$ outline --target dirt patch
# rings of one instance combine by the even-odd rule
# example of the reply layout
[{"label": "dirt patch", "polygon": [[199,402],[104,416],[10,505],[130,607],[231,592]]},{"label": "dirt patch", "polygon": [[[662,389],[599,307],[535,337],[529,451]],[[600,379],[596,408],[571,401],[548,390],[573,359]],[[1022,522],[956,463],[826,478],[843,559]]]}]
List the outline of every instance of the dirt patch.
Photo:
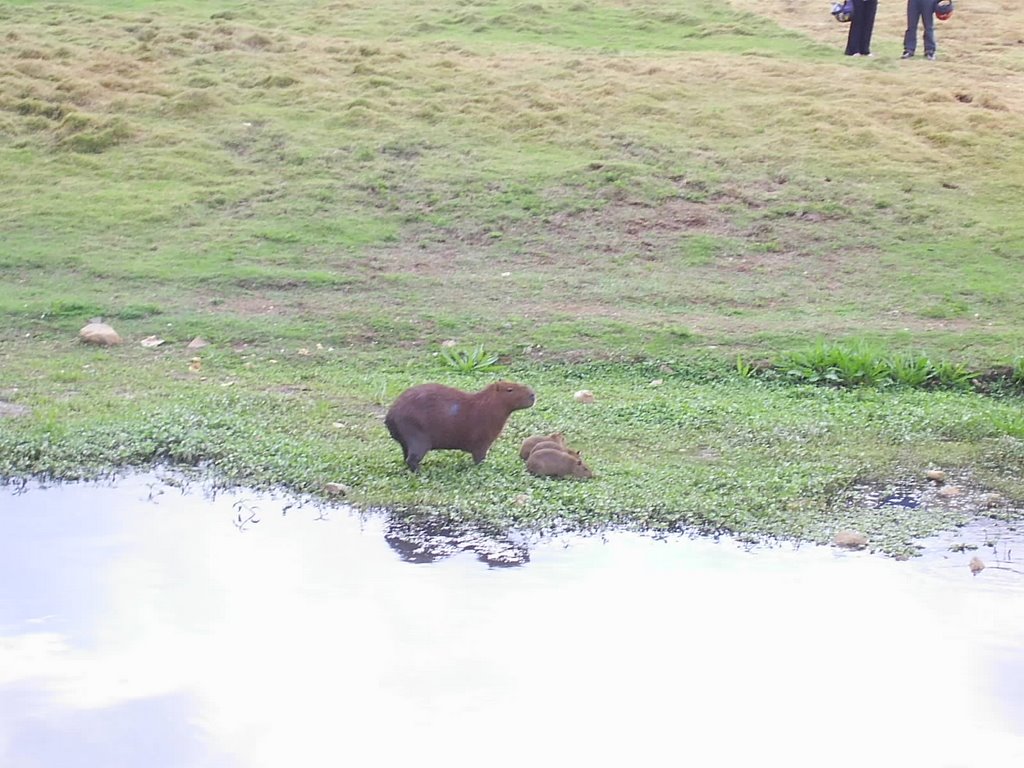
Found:
[{"label": "dirt patch", "polygon": [[29,407],[3,401],[0,401],[0,418],[12,418],[25,416],[31,413],[31,409]]}]

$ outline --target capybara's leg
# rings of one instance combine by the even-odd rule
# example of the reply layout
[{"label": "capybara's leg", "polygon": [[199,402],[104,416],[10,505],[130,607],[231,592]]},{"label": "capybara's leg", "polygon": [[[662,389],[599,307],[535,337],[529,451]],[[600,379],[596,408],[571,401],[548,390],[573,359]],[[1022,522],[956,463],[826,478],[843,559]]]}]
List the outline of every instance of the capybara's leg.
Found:
[{"label": "capybara's leg", "polygon": [[421,461],[430,447],[428,442],[420,438],[421,439],[409,439],[405,457],[407,465],[412,472],[417,472]]},{"label": "capybara's leg", "polygon": [[393,422],[388,418],[385,423],[390,434],[395,441],[398,442],[402,449],[403,455],[403,459],[407,461],[408,459],[408,449],[405,441]]},{"label": "capybara's leg", "polygon": [[481,449],[477,449],[472,452],[473,459],[476,464],[483,462],[487,455],[489,446],[488,446]]},{"label": "capybara's leg", "polygon": [[396,439],[399,443],[401,447],[403,454],[403,460],[407,461],[409,452],[407,447],[405,441],[398,437]]}]

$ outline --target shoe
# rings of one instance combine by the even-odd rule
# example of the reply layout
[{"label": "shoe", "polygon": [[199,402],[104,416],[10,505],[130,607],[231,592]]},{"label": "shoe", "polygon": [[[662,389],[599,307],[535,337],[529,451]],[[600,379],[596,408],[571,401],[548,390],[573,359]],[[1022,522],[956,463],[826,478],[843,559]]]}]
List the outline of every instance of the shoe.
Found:
[{"label": "shoe", "polygon": [[904,51],[900,58],[903,59],[908,59],[913,57],[914,56],[914,52],[910,51]]},{"label": "shoe", "polygon": [[936,60],[936,55],[934,52],[930,52],[925,54],[925,56],[927,60],[932,61]]}]

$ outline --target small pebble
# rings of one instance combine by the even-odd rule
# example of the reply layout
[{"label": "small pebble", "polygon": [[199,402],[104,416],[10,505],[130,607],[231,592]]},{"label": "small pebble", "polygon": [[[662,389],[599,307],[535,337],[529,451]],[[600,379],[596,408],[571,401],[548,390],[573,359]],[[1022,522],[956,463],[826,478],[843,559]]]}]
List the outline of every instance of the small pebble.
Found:
[{"label": "small pebble", "polygon": [[1001,495],[997,493],[986,493],[981,498],[981,502],[984,507],[989,509],[1003,505],[1003,499]]}]

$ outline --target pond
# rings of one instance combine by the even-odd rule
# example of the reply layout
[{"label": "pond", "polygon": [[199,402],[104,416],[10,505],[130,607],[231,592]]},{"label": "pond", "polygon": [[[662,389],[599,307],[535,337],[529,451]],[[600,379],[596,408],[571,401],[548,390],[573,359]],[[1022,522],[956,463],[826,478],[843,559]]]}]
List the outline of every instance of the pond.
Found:
[{"label": "pond", "polygon": [[[30,768],[364,766],[427,762],[447,765],[761,765],[784,761],[787,766],[982,766],[1024,764],[1024,578],[1005,537],[998,552],[950,551],[948,539],[926,542],[925,555],[908,562],[814,546],[742,546],[733,541],[680,537],[661,539],[623,532],[495,544],[521,553],[518,567],[497,567],[488,547],[449,537],[449,549],[414,546],[385,517],[245,491],[213,493],[170,476],[133,475],[103,484],[0,486],[0,765]],[[975,554],[991,566],[974,576],[967,564]]]}]

